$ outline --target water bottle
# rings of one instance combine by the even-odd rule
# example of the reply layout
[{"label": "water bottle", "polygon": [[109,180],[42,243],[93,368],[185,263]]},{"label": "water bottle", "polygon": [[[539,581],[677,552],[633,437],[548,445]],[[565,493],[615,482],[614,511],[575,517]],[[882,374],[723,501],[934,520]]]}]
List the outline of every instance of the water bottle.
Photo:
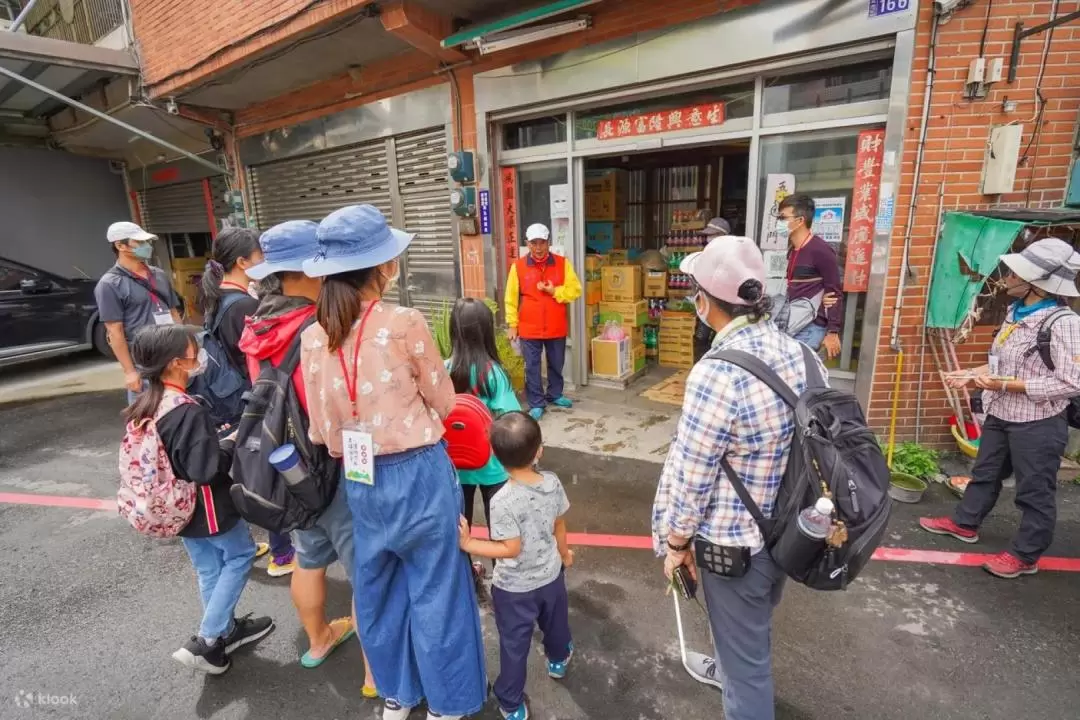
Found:
[{"label": "water bottle", "polygon": [[290,443],[278,447],[270,454],[268,459],[270,463],[285,479],[288,485],[298,485],[308,478],[308,472],[295,446]]},{"label": "water bottle", "polygon": [[816,540],[824,540],[827,536],[832,523],[831,517],[834,510],[833,502],[827,496],[818,499],[814,505],[805,509],[799,514],[797,523],[800,531],[809,538]]}]

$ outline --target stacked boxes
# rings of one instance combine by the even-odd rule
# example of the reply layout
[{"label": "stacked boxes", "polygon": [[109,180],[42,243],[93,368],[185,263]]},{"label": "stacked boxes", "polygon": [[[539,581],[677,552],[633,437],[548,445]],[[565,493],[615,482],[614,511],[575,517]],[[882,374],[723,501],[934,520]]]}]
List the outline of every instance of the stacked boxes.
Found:
[{"label": "stacked boxes", "polygon": [[644,275],[643,290],[643,296],[646,298],[666,298],[667,294],[667,286],[668,280],[666,271],[646,271]]},{"label": "stacked boxes", "polygon": [[586,247],[595,252],[606,252],[623,246],[623,229],[622,222],[627,213],[628,181],[629,175],[625,170],[591,170],[585,173],[584,203],[586,226]]},{"label": "stacked boxes", "polygon": [[586,305],[597,305],[601,302],[602,296],[602,268],[606,259],[600,255],[590,254],[585,256],[585,279],[584,297]]},{"label": "stacked boxes", "polygon": [[[593,373],[609,377],[622,377],[643,368],[645,355],[644,338],[644,326],[648,321],[648,303],[642,297],[642,267],[634,265],[611,265],[609,256],[609,264],[602,267],[602,301],[598,307],[597,323],[598,331],[610,322],[621,324],[627,336],[626,340],[620,342],[592,339]],[[621,375],[612,375],[606,371],[620,369]]]},{"label": "stacked boxes", "polygon": [[595,375],[613,378],[621,378],[630,374],[632,370],[633,356],[631,340],[627,338],[620,340],[603,340],[597,337],[591,340],[591,353],[592,371]]},{"label": "stacked boxes", "polygon": [[687,369],[693,367],[693,342],[695,326],[695,315],[691,313],[664,311],[662,315],[658,339],[659,361],[660,366]]},{"label": "stacked boxes", "polygon": [[602,302],[634,302],[642,299],[642,267],[635,265],[619,265],[602,267]]}]

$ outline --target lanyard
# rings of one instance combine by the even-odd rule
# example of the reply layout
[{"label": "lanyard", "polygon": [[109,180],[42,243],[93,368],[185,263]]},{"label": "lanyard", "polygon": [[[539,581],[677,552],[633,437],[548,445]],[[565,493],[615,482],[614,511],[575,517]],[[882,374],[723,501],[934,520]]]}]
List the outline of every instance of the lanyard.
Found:
[{"label": "lanyard", "polygon": [[792,256],[789,260],[787,271],[787,281],[790,286],[797,264],[798,256],[805,244],[794,250]]},{"label": "lanyard", "polygon": [[1002,347],[1008,338],[1012,333],[1021,323],[1015,322],[1005,326],[998,335],[995,346],[999,348]]},{"label": "lanyard", "polygon": [[247,294],[249,289],[231,281],[225,281],[221,283],[221,287],[231,287],[237,290],[239,290]]},{"label": "lanyard", "polygon": [[372,301],[362,316],[356,336],[354,347],[353,362],[353,377],[350,383],[343,348],[339,348],[338,355],[347,392],[351,404],[353,420],[357,419],[357,411],[356,406],[358,382],[359,354],[365,324],[377,301]]}]

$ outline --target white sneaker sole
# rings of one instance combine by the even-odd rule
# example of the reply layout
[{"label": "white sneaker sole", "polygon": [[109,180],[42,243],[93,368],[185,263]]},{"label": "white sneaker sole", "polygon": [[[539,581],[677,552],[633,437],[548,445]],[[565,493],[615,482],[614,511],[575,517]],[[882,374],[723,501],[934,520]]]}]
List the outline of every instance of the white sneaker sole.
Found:
[{"label": "white sneaker sole", "polygon": [[226,665],[221,667],[216,666],[208,662],[202,656],[196,656],[185,648],[180,648],[172,654],[173,658],[187,667],[213,675],[220,675],[226,672],[230,668],[231,663],[227,661]]},{"label": "white sneaker sole", "polygon": [[225,650],[227,654],[230,654],[242,646],[254,643],[262,639],[272,632],[277,626],[272,622],[265,630],[259,633],[244,637],[226,646]]}]

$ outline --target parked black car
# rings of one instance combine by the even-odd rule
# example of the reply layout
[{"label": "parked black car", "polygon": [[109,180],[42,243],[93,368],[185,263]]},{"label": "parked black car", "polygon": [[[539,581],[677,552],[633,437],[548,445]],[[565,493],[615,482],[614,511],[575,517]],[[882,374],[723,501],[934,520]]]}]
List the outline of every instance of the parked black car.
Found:
[{"label": "parked black car", "polygon": [[68,279],[0,257],[0,367],[94,348],[107,357],[114,357],[106,339],[104,325],[99,322],[94,293],[95,281],[87,279]]}]

